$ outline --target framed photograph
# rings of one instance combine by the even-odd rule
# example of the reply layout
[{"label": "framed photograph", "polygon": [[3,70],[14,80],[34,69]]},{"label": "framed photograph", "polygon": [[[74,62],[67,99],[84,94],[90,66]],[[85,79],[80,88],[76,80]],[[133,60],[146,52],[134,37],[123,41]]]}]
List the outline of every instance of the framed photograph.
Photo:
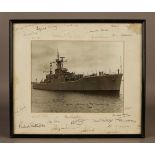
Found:
[{"label": "framed photograph", "polygon": [[144,137],[145,121],[145,20],[129,20],[125,19],[117,20],[86,19],[70,20],[66,19],[52,20],[46,20],[10,20],[10,125],[11,127],[10,132],[12,137]]}]

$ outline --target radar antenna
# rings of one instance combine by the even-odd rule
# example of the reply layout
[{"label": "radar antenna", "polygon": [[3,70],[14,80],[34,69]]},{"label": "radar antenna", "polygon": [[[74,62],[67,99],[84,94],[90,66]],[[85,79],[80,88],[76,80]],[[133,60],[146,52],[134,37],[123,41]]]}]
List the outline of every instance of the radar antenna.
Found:
[{"label": "radar antenna", "polygon": [[61,59],[62,64],[61,62],[61,64],[63,69],[63,63],[68,61],[66,59],[64,62],[64,58],[66,57],[60,57]]}]

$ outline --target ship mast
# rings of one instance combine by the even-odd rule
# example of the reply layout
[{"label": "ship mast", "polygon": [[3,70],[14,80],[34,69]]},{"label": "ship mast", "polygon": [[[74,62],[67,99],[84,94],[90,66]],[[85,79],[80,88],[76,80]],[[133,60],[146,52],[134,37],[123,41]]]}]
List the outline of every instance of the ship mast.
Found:
[{"label": "ship mast", "polygon": [[59,52],[57,48],[57,57],[56,61],[57,69],[60,70],[63,68],[63,63],[66,62],[68,61],[64,61],[64,58],[66,57],[61,57],[59,56]]},{"label": "ship mast", "polygon": [[57,58],[59,61],[59,52],[57,47]]},{"label": "ship mast", "polygon": [[61,70],[61,63],[62,63],[60,59],[59,61],[59,52],[57,48],[57,57],[56,61],[57,69],[60,70]]},{"label": "ship mast", "polygon": [[50,62],[50,74],[52,74],[52,62]]},{"label": "ship mast", "polygon": [[122,74],[122,60],[120,55],[120,71]]}]

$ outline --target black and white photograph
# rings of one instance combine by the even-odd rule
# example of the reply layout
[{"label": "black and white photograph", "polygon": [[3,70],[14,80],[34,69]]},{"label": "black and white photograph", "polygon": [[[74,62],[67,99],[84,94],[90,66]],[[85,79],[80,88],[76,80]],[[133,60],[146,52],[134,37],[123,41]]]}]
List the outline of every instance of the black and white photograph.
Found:
[{"label": "black and white photograph", "polygon": [[124,41],[84,41],[76,40],[72,41],[58,40],[32,40],[31,45],[32,67],[32,74],[31,107],[32,107],[31,111],[35,113],[53,112],[64,113],[119,113],[123,112],[123,59]]},{"label": "black and white photograph", "polygon": [[13,105],[12,103],[13,134],[18,135],[24,135],[43,136],[48,135],[52,136],[61,135],[76,135],[80,136],[89,135],[95,136],[99,135],[108,136],[112,135],[117,136],[121,135],[142,136],[143,128],[143,124],[142,120],[144,104],[144,74],[145,70],[144,65],[145,61],[144,48],[144,21],[138,20],[109,20],[105,21],[91,20],[45,20],[37,21],[39,20],[21,21],[13,21],[11,26],[12,36],[12,66],[13,71],[12,78]]}]

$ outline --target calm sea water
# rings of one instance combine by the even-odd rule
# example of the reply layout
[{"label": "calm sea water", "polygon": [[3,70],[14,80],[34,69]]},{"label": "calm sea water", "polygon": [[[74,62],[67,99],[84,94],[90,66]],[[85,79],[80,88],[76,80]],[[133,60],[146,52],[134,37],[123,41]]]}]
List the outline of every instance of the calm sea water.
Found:
[{"label": "calm sea water", "polygon": [[32,89],[32,112],[41,113],[47,112],[72,113],[118,113],[123,111],[123,87],[121,83],[121,90],[119,95],[113,94],[92,93],[73,92],[55,91],[48,91]]}]

